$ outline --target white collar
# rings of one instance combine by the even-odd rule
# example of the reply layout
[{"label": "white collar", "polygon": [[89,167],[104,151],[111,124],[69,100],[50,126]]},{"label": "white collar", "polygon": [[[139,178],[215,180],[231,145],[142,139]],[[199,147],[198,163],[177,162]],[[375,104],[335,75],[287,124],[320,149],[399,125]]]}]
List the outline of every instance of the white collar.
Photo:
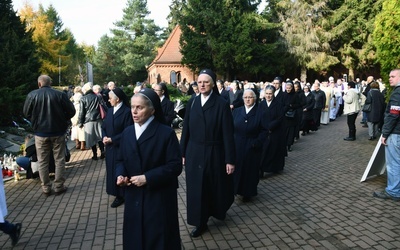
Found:
[{"label": "white collar", "polygon": [[114,114],[122,107],[123,103],[124,102],[121,102],[119,103],[115,106],[113,110],[113,114]]},{"label": "white collar", "polygon": [[247,115],[252,109],[255,105],[254,103],[253,106],[252,106],[249,108],[248,109],[245,105],[245,109]]},{"label": "white collar", "polygon": [[136,139],[138,140],[143,132],[147,129],[148,125],[154,120],[154,115],[150,116],[146,122],[141,126],[137,123],[134,123],[136,135]]},{"label": "white collar", "polygon": [[201,104],[203,107],[205,103],[206,103],[213,92],[213,90],[211,90],[210,94],[208,96],[204,97],[205,96],[201,94]]}]

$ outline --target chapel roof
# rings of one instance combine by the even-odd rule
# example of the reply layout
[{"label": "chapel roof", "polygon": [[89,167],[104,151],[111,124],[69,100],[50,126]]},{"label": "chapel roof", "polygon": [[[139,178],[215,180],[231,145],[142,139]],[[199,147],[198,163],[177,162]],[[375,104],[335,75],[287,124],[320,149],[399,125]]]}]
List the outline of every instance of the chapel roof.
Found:
[{"label": "chapel roof", "polygon": [[158,49],[158,53],[157,55],[151,64],[155,64],[160,63],[160,64],[167,63],[178,63],[180,64],[182,58],[182,54],[180,52],[180,46],[179,41],[181,34],[181,30],[178,24],[172,31],[170,35],[162,47]]}]

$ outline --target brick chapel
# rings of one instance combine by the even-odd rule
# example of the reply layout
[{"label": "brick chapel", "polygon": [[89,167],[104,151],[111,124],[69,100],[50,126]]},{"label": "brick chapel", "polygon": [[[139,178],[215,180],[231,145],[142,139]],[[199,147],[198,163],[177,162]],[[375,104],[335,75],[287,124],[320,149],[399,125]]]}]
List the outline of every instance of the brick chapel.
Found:
[{"label": "brick chapel", "polygon": [[148,75],[148,83],[158,83],[162,82],[171,83],[178,83],[186,79],[187,82],[196,81],[196,74],[188,68],[181,64],[182,55],[180,52],[180,46],[179,41],[181,34],[181,30],[178,24],[173,30],[168,38],[162,47],[158,49],[157,55],[150,65],[147,67]]}]

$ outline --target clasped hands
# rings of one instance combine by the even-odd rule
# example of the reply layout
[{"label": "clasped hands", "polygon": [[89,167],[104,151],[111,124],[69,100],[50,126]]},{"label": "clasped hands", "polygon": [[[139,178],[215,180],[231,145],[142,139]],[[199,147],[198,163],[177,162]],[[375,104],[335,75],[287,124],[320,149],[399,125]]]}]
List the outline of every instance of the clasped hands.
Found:
[{"label": "clasped hands", "polygon": [[130,177],[125,177],[121,175],[117,177],[117,183],[115,183],[119,186],[127,186],[134,185],[138,187],[140,187],[146,184],[146,179],[145,175],[139,175]]},{"label": "clasped hands", "polygon": [[106,145],[111,144],[112,143],[112,139],[109,137],[105,136],[103,139],[103,143]]}]

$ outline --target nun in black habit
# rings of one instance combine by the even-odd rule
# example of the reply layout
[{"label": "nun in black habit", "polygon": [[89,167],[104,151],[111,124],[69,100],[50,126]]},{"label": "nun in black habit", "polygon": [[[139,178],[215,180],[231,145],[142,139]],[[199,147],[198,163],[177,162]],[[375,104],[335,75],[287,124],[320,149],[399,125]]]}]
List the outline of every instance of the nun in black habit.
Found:
[{"label": "nun in black habit", "polygon": [[278,99],[274,97],[275,87],[270,85],[265,88],[265,98],[259,105],[258,110],[261,114],[262,126],[266,130],[268,135],[263,146],[261,157],[260,175],[263,177],[265,172],[270,173],[279,173],[283,170],[285,163],[285,155],[287,154],[286,147],[284,119],[284,106]]},{"label": "nun in black habit", "polygon": [[181,249],[181,244],[178,219],[178,204],[177,199],[178,177],[182,170],[182,162],[178,139],[173,129],[164,124],[165,120],[161,109],[160,100],[156,93],[151,89],[142,89],[131,98],[131,109],[134,125],[127,127],[122,134],[117,161],[117,185],[125,186],[125,204],[123,228],[123,249]]},{"label": "nun in black habit", "polygon": [[116,197],[110,206],[114,208],[122,205],[124,201],[122,188],[116,185],[116,157],[119,149],[122,133],[125,128],[133,124],[133,121],[128,102],[127,97],[121,88],[116,88],[108,92],[110,105],[112,106],[108,110],[106,117],[103,121],[102,128],[102,140],[105,146],[106,164],[106,193],[111,195]]},{"label": "nun in black habit", "polygon": [[251,89],[246,89],[243,93],[244,106],[238,108],[233,110],[235,147],[236,151],[236,162],[234,175],[234,180],[235,194],[241,195],[243,202],[249,201],[251,197],[257,196],[257,186],[259,182],[259,165],[261,152],[263,144],[266,138],[266,132],[262,126],[260,113],[257,110],[257,97],[255,91]]},{"label": "nun in black habit", "polygon": [[193,237],[197,237],[207,230],[207,222],[210,216],[223,220],[234,199],[233,182],[232,175],[234,171],[235,155],[233,119],[228,102],[218,95],[218,91],[215,84],[216,75],[209,69],[200,71],[197,83],[201,94],[188,101],[184,125],[181,138],[181,148],[185,167],[187,191],[187,218],[188,224],[196,226],[190,234]]}]

